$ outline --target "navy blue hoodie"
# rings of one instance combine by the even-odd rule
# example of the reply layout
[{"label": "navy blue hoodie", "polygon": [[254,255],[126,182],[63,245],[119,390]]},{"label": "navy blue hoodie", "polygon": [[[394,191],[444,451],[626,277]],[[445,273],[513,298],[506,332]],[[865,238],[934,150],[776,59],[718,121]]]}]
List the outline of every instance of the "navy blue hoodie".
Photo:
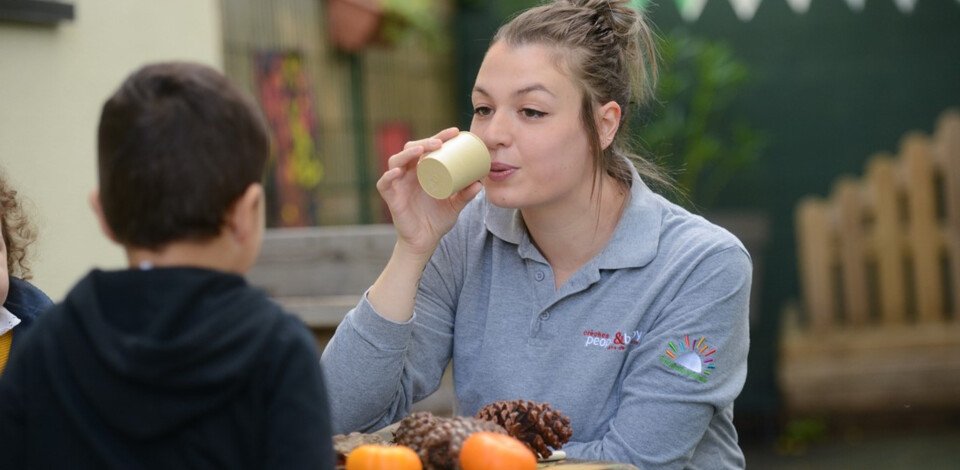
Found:
[{"label": "navy blue hoodie", "polygon": [[252,468],[315,469],[332,468],[334,463],[327,400],[316,348],[306,327],[237,275],[192,268],[167,268],[141,271],[91,272],[74,287],[65,300],[40,317],[13,351],[8,367],[0,382],[0,463],[11,468]]}]

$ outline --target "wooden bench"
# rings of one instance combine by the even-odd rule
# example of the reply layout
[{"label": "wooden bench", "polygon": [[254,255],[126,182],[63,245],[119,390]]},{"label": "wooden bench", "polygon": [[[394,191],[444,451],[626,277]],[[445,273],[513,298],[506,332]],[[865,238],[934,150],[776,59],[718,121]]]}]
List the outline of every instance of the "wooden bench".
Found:
[{"label": "wooden bench", "polygon": [[[247,276],[252,285],[262,288],[289,311],[299,316],[313,332],[322,351],[347,312],[355,307],[362,295],[376,279],[390,257],[396,240],[393,225],[380,224],[376,225],[279,229],[271,229],[266,232],[261,253],[255,266]],[[415,405],[415,410],[423,410],[446,416],[452,413],[454,400],[451,374],[448,370],[438,391]]]},{"label": "wooden bench", "polygon": [[356,305],[363,293],[375,280],[391,255],[396,237],[392,225],[367,225],[363,226],[320,227],[289,229],[271,229],[266,232],[260,256],[248,276],[251,283],[266,290],[270,295],[291,311],[299,315],[304,322],[319,333],[329,330],[331,334],[348,311]]},{"label": "wooden bench", "polygon": [[881,154],[870,157],[864,179],[840,178],[828,199],[808,198],[797,204],[796,223],[802,306],[787,313],[781,335],[778,377],[787,409],[793,412],[860,412],[893,411],[907,407],[934,410],[960,408],[960,286],[960,113],[953,109],[942,114],[932,137],[913,132],[902,137],[899,156]]}]

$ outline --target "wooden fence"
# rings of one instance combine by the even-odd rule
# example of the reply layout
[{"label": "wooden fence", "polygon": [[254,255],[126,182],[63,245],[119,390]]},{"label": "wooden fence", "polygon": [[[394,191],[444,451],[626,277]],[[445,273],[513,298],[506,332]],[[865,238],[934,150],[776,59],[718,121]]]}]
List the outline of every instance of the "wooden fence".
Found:
[{"label": "wooden fence", "polygon": [[841,178],[827,199],[809,198],[800,202],[795,213],[803,309],[787,315],[782,335],[778,376],[788,409],[795,411],[877,411],[910,408],[960,408],[960,305],[960,113],[951,109],[940,117],[933,137],[914,132],[904,135],[898,156],[879,154],[869,160],[864,179]]}]

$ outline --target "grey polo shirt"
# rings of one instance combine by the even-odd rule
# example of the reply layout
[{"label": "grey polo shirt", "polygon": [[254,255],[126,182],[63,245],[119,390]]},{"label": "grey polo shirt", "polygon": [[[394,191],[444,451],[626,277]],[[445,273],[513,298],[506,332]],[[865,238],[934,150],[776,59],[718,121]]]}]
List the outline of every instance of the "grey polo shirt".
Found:
[{"label": "grey polo shirt", "polygon": [[403,418],[412,404],[437,390],[445,366],[452,358],[458,413],[470,416],[485,404],[499,400],[524,399],[550,403],[570,417],[575,434],[564,449],[570,457],[631,462],[643,468],[743,468],[744,462],[733,423],[733,402],[745,382],[748,345],[748,303],[752,264],[742,244],[730,233],[652,193],[634,173],[631,198],[607,247],[556,290],[551,268],[530,239],[517,211],[494,207],[482,195],[466,206],[454,228],[445,236],[423,273],[412,320],[400,325],[378,315],[365,297],[346,317],[322,355],[336,432],[377,429]]}]

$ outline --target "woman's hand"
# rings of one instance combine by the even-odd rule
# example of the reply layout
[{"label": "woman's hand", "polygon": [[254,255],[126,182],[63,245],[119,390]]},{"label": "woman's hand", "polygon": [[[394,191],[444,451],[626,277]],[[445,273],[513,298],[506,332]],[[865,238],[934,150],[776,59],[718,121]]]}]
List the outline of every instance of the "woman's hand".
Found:
[{"label": "woman's hand", "polygon": [[422,190],[417,178],[416,165],[424,154],[440,149],[442,143],[458,135],[459,129],[452,127],[442,131],[431,138],[408,142],[402,151],[390,157],[388,163],[388,169],[377,182],[377,189],[388,206],[398,235],[397,246],[412,255],[430,257],[441,239],[453,226],[461,209],[483,188],[476,182],[445,200],[435,200]]}]

